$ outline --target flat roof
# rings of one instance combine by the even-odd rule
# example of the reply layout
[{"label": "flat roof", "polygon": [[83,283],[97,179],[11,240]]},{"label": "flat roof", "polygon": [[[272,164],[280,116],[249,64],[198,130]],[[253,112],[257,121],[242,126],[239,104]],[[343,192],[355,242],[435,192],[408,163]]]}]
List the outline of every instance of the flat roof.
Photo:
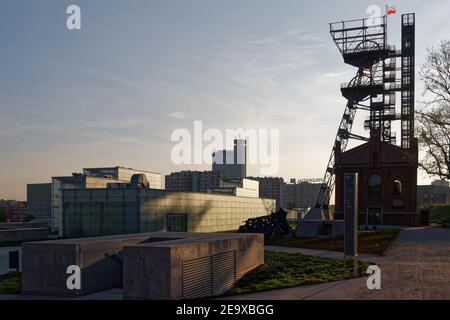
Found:
[{"label": "flat roof", "polygon": [[86,192],[98,190],[105,190],[109,191],[109,190],[113,191],[118,190],[144,190],[161,191],[169,193],[185,193],[194,194],[207,195],[216,196],[233,197],[251,199],[271,200],[275,201],[275,199],[270,198],[252,197],[240,196],[232,194],[224,193],[215,193],[188,191],[176,191],[164,189],[148,188],[130,187],[128,188],[68,188],[62,189],[63,192],[70,191],[86,191]]},{"label": "flat roof", "polygon": [[158,172],[156,172],[132,168],[130,168],[122,166],[113,166],[109,167],[98,167],[82,168],[82,170],[95,170],[112,169],[123,169],[127,170],[143,172],[147,173],[162,174]]}]

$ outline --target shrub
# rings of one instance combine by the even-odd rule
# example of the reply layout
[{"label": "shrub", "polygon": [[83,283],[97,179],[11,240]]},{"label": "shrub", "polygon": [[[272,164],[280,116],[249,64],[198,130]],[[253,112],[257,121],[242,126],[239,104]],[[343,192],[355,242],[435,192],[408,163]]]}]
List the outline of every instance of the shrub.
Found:
[{"label": "shrub", "polygon": [[1,209],[0,210],[0,223],[8,222],[7,221],[7,215],[5,211]]},{"label": "shrub", "polygon": [[19,272],[8,272],[10,273],[0,276],[0,294],[19,294],[21,291],[21,273]]}]

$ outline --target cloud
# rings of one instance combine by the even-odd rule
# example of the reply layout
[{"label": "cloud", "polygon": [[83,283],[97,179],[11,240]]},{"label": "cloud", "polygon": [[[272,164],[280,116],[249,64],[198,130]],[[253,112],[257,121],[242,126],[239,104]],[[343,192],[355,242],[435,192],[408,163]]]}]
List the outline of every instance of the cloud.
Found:
[{"label": "cloud", "polygon": [[332,73],[325,73],[321,76],[327,78],[334,78],[341,77],[348,74],[348,72],[340,72],[336,73],[330,72]]},{"label": "cloud", "polygon": [[171,113],[168,115],[173,119],[184,119],[185,117],[185,113],[180,111],[175,112]]}]

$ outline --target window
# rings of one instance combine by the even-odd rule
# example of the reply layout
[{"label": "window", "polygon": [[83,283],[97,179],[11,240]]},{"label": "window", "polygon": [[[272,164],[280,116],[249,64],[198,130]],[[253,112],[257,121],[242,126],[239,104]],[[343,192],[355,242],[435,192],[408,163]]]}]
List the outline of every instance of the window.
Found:
[{"label": "window", "polygon": [[368,181],[368,197],[371,198],[378,198],[382,196],[382,179],[380,175],[377,174],[373,174],[369,176]]},{"label": "window", "polygon": [[410,67],[412,61],[411,57],[404,57],[402,60],[402,66],[405,67]]},{"label": "window", "polygon": [[187,214],[167,214],[166,217],[166,231],[169,232],[187,232]]},{"label": "window", "polygon": [[402,195],[402,182],[398,179],[394,179],[393,184],[393,195],[398,197]]},{"label": "window", "polygon": [[411,82],[411,77],[409,76],[403,76],[402,79],[404,85],[409,85]]}]

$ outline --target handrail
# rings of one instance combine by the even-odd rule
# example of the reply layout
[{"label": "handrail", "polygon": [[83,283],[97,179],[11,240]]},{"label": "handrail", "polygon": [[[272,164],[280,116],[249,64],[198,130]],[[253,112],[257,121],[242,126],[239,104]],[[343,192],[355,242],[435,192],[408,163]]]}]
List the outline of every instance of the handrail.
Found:
[{"label": "handrail", "polygon": [[353,85],[351,87],[349,82],[346,83],[341,83],[341,88],[348,88],[365,87],[382,86],[383,84],[383,82],[377,82],[369,84],[365,84]]},{"label": "handrail", "polygon": [[329,23],[330,27],[331,26],[338,24],[344,24],[344,25],[349,23],[356,22],[360,21],[364,23],[362,24],[365,25],[365,23],[364,22],[370,19],[382,19],[383,23],[378,25],[379,26],[381,26],[385,24],[386,15],[381,16],[368,18],[367,18],[348,20],[338,21]]}]

